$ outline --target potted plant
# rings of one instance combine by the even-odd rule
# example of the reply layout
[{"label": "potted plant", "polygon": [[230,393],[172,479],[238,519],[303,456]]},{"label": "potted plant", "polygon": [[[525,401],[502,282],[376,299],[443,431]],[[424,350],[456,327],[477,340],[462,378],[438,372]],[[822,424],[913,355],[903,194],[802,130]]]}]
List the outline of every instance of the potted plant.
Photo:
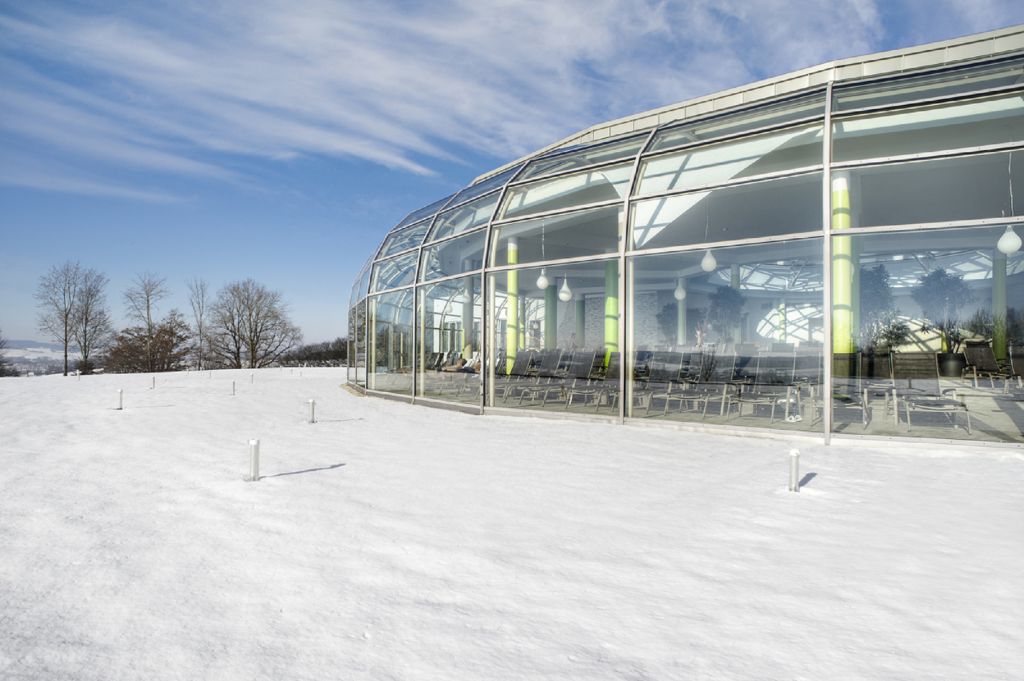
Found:
[{"label": "potted plant", "polygon": [[737,290],[727,286],[720,286],[709,296],[709,305],[705,317],[705,321],[717,335],[719,340],[723,342],[732,342],[739,326],[744,302],[742,294]]},{"label": "potted plant", "polygon": [[963,338],[959,323],[959,314],[962,307],[972,301],[973,297],[962,275],[951,274],[943,268],[936,268],[921,278],[911,295],[914,300],[920,307],[923,316],[931,322],[922,329],[933,328],[940,336],[941,348],[938,358],[940,372],[943,376],[960,377],[967,362],[959,351]]}]

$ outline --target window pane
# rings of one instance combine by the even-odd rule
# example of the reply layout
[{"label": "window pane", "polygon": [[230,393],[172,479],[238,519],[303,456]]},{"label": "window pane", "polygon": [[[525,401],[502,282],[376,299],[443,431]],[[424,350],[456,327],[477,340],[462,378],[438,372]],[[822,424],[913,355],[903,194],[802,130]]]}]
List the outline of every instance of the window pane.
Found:
[{"label": "window pane", "polygon": [[611,254],[618,251],[622,206],[607,206],[569,214],[529,220],[495,226],[492,244],[491,265],[497,266],[591,255]]},{"label": "window pane", "polygon": [[434,240],[458,234],[484,225],[491,219],[499,197],[498,191],[440,214],[436,220],[431,239]]},{"label": "window pane", "polygon": [[372,264],[372,257],[361,269],[353,286],[350,298],[350,305],[354,305],[361,300],[365,298],[367,294]]},{"label": "window pane", "polygon": [[756,129],[782,125],[788,122],[824,115],[824,95],[817,93],[796,99],[721,116],[705,118],[694,122],[683,123],[658,132],[651,144],[650,151],[655,151],[707,141]]},{"label": "window pane", "polygon": [[411,394],[412,386],[413,330],[412,326],[413,310],[413,288],[385,294],[369,299],[373,337],[370,345],[371,356],[368,388],[382,391]]},{"label": "window pane", "polygon": [[432,220],[428,219],[415,225],[391,233],[385,240],[382,250],[381,257],[385,257],[420,245],[430,226]]},{"label": "window pane", "polygon": [[413,252],[374,264],[373,275],[373,292],[399,287],[413,282],[415,274],[417,259],[417,252]]},{"label": "window pane", "polygon": [[720,183],[809,166],[820,165],[822,161],[822,125],[814,125],[722,143],[649,159],[642,162],[637,192],[639,196]]},{"label": "window pane", "polygon": [[462,190],[456,195],[449,205],[454,206],[468,201],[496,189],[503,187],[515,174],[522,166],[518,165],[491,177],[483,180]]},{"label": "window pane", "polygon": [[509,190],[502,213],[503,218],[524,216],[538,213],[563,209],[623,198],[632,175],[632,166],[627,164],[607,168],[603,168],[513,188]]},{"label": "window pane", "polygon": [[1020,94],[1007,97],[848,119],[834,123],[833,159],[837,162],[964,148],[993,144],[1018,142],[1024,139],[1024,98]]},{"label": "window pane", "polygon": [[480,269],[483,267],[483,254],[485,246],[486,230],[480,230],[475,233],[458,238],[449,240],[423,250],[423,259],[420,274],[420,280],[430,280]]},{"label": "window pane", "polygon": [[884,165],[833,172],[833,196],[838,188],[848,192],[848,202],[852,226],[857,227],[909,224],[990,218],[1022,214],[1020,202],[1014,202],[1012,198],[1015,187],[1019,196],[1024,183],[1024,152],[1013,152],[949,159]]},{"label": "window pane", "polygon": [[567,151],[550,156],[538,159],[530,163],[518,180],[532,179],[552,174],[633,157],[640,151],[648,135],[644,134],[616,142],[594,145],[571,151]]},{"label": "window pane", "polygon": [[722,248],[711,251],[712,265],[703,251],[631,258],[633,339],[628,416],[798,430],[819,430],[824,327],[821,238],[749,246]]},{"label": "window pane", "polygon": [[1020,402],[1024,397],[1014,376],[1024,370],[1024,255],[1005,242],[1006,226],[991,228],[952,229],[833,237],[834,431],[846,433],[1023,442]]},{"label": "window pane", "polygon": [[637,249],[687,245],[821,230],[822,208],[822,173],[813,174],[641,201],[633,205],[631,219],[633,247]]},{"label": "window pane", "polygon": [[555,269],[534,268],[496,273],[489,276],[490,304],[495,355],[489,367],[488,402],[491,406],[618,414],[620,356],[618,347],[619,327],[619,282],[618,259],[561,266]]},{"label": "window pane", "polygon": [[994,88],[1020,84],[1024,75],[1024,60],[1015,59],[1009,61],[879,82],[868,83],[861,85],[837,85],[834,92],[834,112],[926,99],[968,94]]},{"label": "window pane", "polygon": [[350,316],[352,331],[351,344],[352,350],[349,357],[349,365],[354,368],[350,373],[350,379],[362,386],[366,387],[366,334],[367,330],[366,319],[367,302],[362,302],[351,309]]},{"label": "window pane", "polygon": [[452,196],[450,195],[418,210],[412,212],[400,223],[395,228],[396,231],[406,226],[423,219],[430,218],[449,202]]},{"label": "window pane", "polygon": [[433,398],[480,405],[481,393],[481,336],[482,304],[479,274],[455,280],[451,280],[419,288],[420,324],[420,337],[417,385],[417,394]]}]

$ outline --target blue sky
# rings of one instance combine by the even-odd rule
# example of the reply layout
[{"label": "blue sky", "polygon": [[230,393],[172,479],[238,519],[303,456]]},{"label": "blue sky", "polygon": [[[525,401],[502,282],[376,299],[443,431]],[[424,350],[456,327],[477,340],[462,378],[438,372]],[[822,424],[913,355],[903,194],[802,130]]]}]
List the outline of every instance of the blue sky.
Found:
[{"label": "blue sky", "polygon": [[227,282],[252,277],[281,292],[309,343],[345,335],[347,301],[353,278],[386,231],[410,211],[458,189],[479,174],[592,124],[835,59],[1024,23],[1024,4],[1007,0],[837,0],[825,2],[697,0],[690,2],[571,0],[560,2],[355,2],[244,0],[113,3],[0,1],[0,327],[8,339],[39,339],[33,295],[40,274],[69,258],[109,275],[108,299],[117,327],[126,326],[121,294],[138,272],[166,277],[171,296],[160,307],[187,310],[186,279],[203,276],[215,291]]}]

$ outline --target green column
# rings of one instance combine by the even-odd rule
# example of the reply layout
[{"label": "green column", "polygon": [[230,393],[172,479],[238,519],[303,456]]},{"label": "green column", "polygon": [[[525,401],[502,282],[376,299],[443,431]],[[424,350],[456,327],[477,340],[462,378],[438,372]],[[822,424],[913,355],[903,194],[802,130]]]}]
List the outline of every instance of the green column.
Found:
[{"label": "green column", "polygon": [[619,320],[618,275],[618,261],[610,261],[605,264],[605,306],[604,343],[606,350],[605,360],[606,365],[610,357],[610,353],[618,351]]},{"label": "green column", "polygon": [[994,323],[993,336],[993,350],[997,359],[1004,360],[1008,358],[1007,335],[1007,255],[997,250],[993,254],[992,263],[993,267],[992,286],[992,314]]},{"label": "green column", "polygon": [[[506,289],[506,361],[507,365],[506,373],[510,372],[514,363],[518,351],[519,318],[518,271],[511,270],[506,273],[507,280]],[[516,238],[509,238],[507,246],[507,262],[511,265],[518,264],[518,242]]]},{"label": "green column", "polygon": [[686,306],[685,291],[686,293],[685,279],[680,277],[678,281],[678,287],[682,289],[684,293],[684,298],[676,302],[677,308],[676,345],[685,345],[686,339]]},{"label": "green column", "polygon": [[462,306],[462,340],[461,344],[463,357],[468,360],[472,355],[473,351],[474,293],[474,277],[469,277],[466,281],[463,292],[464,300]]},{"label": "green column", "polygon": [[544,345],[544,349],[554,349],[557,344],[557,305],[558,301],[555,283],[551,283],[545,290]]},{"label": "green column", "polygon": [[575,302],[575,326],[576,330],[575,337],[575,344],[577,348],[581,348],[585,347],[586,325],[586,304],[583,295],[578,295]]},{"label": "green column", "polygon": [[[855,268],[852,236],[832,236],[832,329],[833,351],[839,353],[850,353],[855,351],[853,332],[853,289]],[[835,233],[847,230],[851,227],[850,178],[848,172],[835,172],[832,177],[832,229]]]}]

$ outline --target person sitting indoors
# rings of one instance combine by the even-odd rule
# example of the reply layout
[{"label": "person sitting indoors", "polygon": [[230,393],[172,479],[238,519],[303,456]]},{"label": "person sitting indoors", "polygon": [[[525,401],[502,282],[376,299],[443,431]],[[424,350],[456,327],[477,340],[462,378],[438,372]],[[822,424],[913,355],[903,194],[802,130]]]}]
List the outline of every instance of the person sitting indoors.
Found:
[{"label": "person sitting indoors", "polygon": [[445,372],[462,372],[466,366],[467,362],[465,358],[460,357],[455,363],[448,365],[444,366],[441,370]]}]

